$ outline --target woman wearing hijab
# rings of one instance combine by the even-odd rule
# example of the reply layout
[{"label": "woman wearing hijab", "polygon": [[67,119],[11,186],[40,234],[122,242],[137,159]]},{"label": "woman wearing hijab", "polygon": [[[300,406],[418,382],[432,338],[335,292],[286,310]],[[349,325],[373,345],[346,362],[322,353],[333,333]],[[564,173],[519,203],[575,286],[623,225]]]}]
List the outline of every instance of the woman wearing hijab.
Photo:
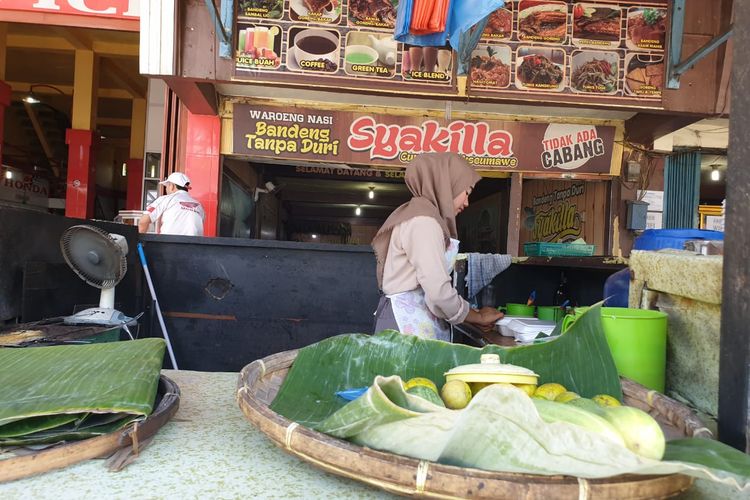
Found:
[{"label": "woman wearing hijab", "polygon": [[376,315],[376,332],[391,329],[424,338],[450,341],[449,324],[472,323],[486,332],[503,314],[491,308],[475,310],[461,297],[453,286],[450,275],[458,249],[458,244],[455,217],[468,206],[468,197],[480,177],[464,159],[454,153],[429,153],[420,155],[406,169],[405,182],[413,197],[409,202],[396,209],[379,230],[372,243],[376,255],[378,284],[383,293]]}]

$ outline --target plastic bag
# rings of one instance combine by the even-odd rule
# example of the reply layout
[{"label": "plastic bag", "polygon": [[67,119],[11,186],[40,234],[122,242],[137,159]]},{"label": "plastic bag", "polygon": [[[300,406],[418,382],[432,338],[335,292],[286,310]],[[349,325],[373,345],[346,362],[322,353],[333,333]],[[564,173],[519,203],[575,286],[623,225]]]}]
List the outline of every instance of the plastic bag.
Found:
[{"label": "plastic bag", "polygon": [[[471,32],[472,27],[486,19],[491,13],[505,6],[505,0],[452,0],[449,5],[447,13],[446,31],[428,34],[415,34],[410,31],[411,21],[414,5],[414,0],[400,0],[398,7],[394,38],[398,41],[406,44],[418,46],[444,46],[449,40],[453,49],[460,53],[465,52],[471,53],[479,39],[483,30],[484,25],[479,29]],[[472,41],[474,45],[466,45]]]}]

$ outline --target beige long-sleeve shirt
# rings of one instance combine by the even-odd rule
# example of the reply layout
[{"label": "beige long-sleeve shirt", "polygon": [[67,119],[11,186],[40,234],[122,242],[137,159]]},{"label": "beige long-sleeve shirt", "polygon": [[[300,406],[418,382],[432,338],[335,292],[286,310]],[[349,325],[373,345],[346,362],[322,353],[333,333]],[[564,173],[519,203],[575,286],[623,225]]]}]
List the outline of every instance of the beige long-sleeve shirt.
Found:
[{"label": "beige long-sleeve shirt", "polygon": [[421,287],[425,293],[426,304],[432,313],[452,324],[462,323],[469,312],[469,303],[461,297],[452,285],[448,264],[445,258],[445,243],[442,229],[436,220],[431,217],[419,216],[408,220],[395,227],[392,232],[383,274],[383,291],[387,296],[408,291]]}]

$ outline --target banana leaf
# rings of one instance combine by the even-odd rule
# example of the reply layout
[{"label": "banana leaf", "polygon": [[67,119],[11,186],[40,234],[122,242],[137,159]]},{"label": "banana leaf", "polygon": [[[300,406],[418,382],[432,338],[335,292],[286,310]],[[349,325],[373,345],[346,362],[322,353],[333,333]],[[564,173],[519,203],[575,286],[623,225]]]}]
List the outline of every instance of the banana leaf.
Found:
[{"label": "banana leaf", "polygon": [[373,384],[363,396],[348,404],[317,426],[317,430],[371,448],[444,464],[495,471],[549,475],[566,475],[592,479],[628,474],[665,474],[682,473],[722,483],[744,493],[750,493],[750,457],[717,442],[703,439],[680,440],[670,448],[667,460],[659,461],[641,457],[619,443],[584,427],[563,421],[546,422],[539,414],[533,402],[526,394],[510,386],[494,385],[481,390],[465,409],[458,411],[442,408],[403,391],[401,378],[395,377],[376,377]]},{"label": "banana leaf", "polygon": [[13,422],[0,427],[0,442],[3,438],[18,437],[38,432],[56,428],[69,423],[77,421],[80,417],[74,414],[72,415],[62,414],[64,415],[58,415],[35,417],[30,418]]},{"label": "banana leaf", "polygon": [[18,349],[0,349],[0,445],[9,445],[13,442],[55,442],[49,439],[79,439],[113,431],[136,418],[147,416],[153,409],[165,347],[163,339],[142,339],[133,341],[85,345],[41,347]]},{"label": "banana leaf", "polygon": [[132,415],[120,415],[117,420],[108,422],[98,426],[94,426],[80,429],[55,429],[51,431],[38,432],[31,435],[0,439],[0,447],[21,446],[26,446],[57,443],[65,441],[75,441],[108,434],[124,427],[134,421],[144,418]]},{"label": "banana leaf", "polygon": [[303,425],[314,427],[343,406],[345,402],[334,395],[336,391],[371,385],[374,377],[397,375],[406,380],[416,376],[430,378],[439,388],[444,382],[444,373],[455,366],[480,362],[481,354],[494,353],[499,355],[502,362],[519,365],[534,370],[539,376],[539,383],[557,382],[586,398],[605,393],[622,400],[620,381],[602,327],[599,305],[589,309],[560,337],[547,343],[509,348],[491,345],[481,349],[438,341],[426,340],[392,331],[386,331],[373,336],[358,334],[337,336],[301,349],[271,406],[272,410]]}]

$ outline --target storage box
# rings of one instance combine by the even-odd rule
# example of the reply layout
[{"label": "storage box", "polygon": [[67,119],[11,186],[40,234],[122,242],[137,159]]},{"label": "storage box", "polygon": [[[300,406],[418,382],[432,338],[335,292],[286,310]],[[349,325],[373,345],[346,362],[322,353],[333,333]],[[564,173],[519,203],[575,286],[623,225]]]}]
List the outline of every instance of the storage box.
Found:
[{"label": "storage box", "polygon": [[[504,336],[511,337],[515,336],[513,331],[511,331],[509,327],[512,322],[517,319],[523,319],[519,316],[505,316],[496,322],[496,328],[499,333]],[[526,319],[534,319],[532,318],[523,318]]]},{"label": "storage box", "polygon": [[564,243],[532,242],[524,244],[524,252],[526,256],[592,256],[595,250],[595,245],[582,244]]},{"label": "storage box", "polygon": [[517,342],[526,343],[530,343],[541,333],[547,335],[551,335],[555,328],[556,324],[554,321],[546,321],[533,318],[515,318],[508,324],[507,329],[512,332]]},{"label": "storage box", "polygon": [[630,230],[645,230],[647,226],[647,217],[649,204],[645,202],[628,200],[626,203],[627,205],[627,211],[626,228]]}]

